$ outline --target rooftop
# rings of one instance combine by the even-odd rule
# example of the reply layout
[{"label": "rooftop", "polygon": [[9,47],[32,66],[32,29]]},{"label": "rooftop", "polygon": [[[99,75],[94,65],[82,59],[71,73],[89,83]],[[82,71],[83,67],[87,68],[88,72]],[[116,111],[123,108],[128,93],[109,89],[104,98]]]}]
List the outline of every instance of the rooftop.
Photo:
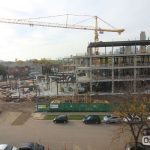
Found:
[{"label": "rooftop", "polygon": [[120,41],[106,42],[101,42],[103,41],[97,42],[91,42],[88,46],[88,48],[97,47],[109,47],[124,46],[136,46],[134,45],[138,46],[145,45],[150,45],[150,40],[136,40],[132,41]]}]

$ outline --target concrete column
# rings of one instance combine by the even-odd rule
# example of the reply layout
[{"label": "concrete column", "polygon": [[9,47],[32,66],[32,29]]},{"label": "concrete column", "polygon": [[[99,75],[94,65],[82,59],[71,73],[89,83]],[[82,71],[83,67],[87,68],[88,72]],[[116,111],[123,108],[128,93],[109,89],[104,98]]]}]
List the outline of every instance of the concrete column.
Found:
[{"label": "concrete column", "polygon": [[106,54],[106,46],[105,48],[105,56]]},{"label": "concrete column", "polygon": [[114,61],[113,50],[113,46],[112,48],[112,93],[114,93]]},{"label": "concrete column", "polygon": [[92,92],[92,65],[91,67],[92,63],[92,57],[90,57],[90,70],[89,68],[90,72],[90,95]]},{"label": "concrete column", "polygon": [[134,93],[136,93],[136,68],[137,64],[136,53],[136,46],[135,44],[135,49],[134,62],[134,74],[133,87]]},{"label": "concrete column", "polygon": [[77,95],[78,93],[78,80],[77,76],[78,66],[78,58],[75,57],[74,60],[75,69],[74,67],[75,71],[74,69],[75,78],[75,82],[74,95]]},{"label": "concrete column", "polygon": [[50,76],[50,90],[52,93],[52,78]]}]

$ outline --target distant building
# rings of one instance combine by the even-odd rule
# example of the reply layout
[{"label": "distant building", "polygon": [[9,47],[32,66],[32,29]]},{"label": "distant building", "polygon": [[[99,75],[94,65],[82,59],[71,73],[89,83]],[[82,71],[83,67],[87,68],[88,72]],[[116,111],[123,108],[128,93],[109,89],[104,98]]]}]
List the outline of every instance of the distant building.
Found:
[{"label": "distant building", "polygon": [[7,72],[8,76],[12,76],[16,78],[18,78],[28,76],[28,75],[30,71],[30,67],[26,66],[20,67],[16,66],[14,67],[7,67]]},{"label": "distant building", "polygon": [[[140,34],[140,40],[146,40],[146,35],[144,31],[143,30]],[[146,51],[146,47],[144,46],[140,46],[140,51],[141,53],[145,53]]]},{"label": "distant building", "polygon": [[8,74],[11,75],[18,74],[18,75],[22,73],[23,74],[27,74],[25,75],[31,74],[36,72],[38,74],[42,74],[42,65],[34,63],[31,61],[19,62],[5,61],[1,61],[0,64],[6,67],[7,69]]},{"label": "distant building", "polygon": [[146,35],[144,31],[143,30],[140,34],[140,40],[146,40]]}]

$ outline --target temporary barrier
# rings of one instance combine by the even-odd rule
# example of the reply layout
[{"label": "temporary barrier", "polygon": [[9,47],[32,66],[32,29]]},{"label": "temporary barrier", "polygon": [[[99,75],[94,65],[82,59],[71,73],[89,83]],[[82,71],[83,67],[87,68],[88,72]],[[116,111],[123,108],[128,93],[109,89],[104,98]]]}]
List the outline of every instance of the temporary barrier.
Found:
[{"label": "temporary barrier", "polygon": [[44,112],[42,111],[47,112],[47,111],[52,112],[108,112],[112,111],[112,106],[110,104],[102,103],[93,103],[95,104],[87,103],[67,103],[53,104],[55,103],[51,104],[53,103],[49,104],[43,104],[39,103],[41,104],[37,104],[37,111],[42,112],[40,111]]},{"label": "temporary barrier", "polygon": [[40,103],[41,104],[37,104],[37,111],[40,112],[45,112],[49,111],[49,103],[44,104]]}]

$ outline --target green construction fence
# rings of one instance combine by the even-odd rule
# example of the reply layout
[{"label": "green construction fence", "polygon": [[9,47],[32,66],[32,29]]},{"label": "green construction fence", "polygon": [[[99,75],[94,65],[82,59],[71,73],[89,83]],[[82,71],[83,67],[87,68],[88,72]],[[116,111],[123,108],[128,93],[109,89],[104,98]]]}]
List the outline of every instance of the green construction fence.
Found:
[{"label": "green construction fence", "polygon": [[89,103],[62,103],[58,104],[50,103],[41,103],[37,104],[37,111],[40,112],[111,112],[113,107],[112,105],[104,103],[91,103],[93,104]]}]

